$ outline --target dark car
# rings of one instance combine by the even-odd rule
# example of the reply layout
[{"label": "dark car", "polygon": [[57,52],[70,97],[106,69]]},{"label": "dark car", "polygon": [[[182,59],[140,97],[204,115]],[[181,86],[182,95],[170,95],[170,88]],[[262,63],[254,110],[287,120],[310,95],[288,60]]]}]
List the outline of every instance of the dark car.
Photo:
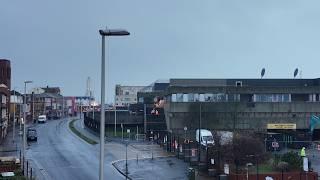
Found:
[{"label": "dark car", "polygon": [[37,141],[37,133],[36,129],[29,128],[27,131],[27,140],[32,141]]}]

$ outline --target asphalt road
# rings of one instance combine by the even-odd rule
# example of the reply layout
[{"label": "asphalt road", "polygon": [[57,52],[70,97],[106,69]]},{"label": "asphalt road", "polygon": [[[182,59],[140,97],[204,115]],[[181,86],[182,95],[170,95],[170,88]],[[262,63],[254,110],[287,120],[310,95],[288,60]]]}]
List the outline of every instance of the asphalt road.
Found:
[{"label": "asphalt road", "polygon": [[[27,153],[27,157],[34,168],[35,167],[37,179],[56,180],[54,179],[65,180],[89,180],[98,179],[99,165],[99,145],[92,145],[88,144],[71,132],[68,126],[69,124],[69,120],[64,119],[60,120],[49,120],[44,124],[38,124],[34,127],[38,130],[38,142],[29,143]],[[113,147],[111,148],[106,148],[105,159],[105,179],[111,179],[116,180],[125,178],[112,166],[111,162],[119,159],[119,154],[112,152],[123,147]],[[111,149],[114,151],[111,151],[107,149]]]}]

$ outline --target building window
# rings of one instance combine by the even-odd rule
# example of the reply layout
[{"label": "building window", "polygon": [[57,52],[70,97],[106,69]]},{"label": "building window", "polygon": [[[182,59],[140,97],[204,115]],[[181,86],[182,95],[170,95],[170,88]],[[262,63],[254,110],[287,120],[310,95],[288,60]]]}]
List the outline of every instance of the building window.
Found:
[{"label": "building window", "polygon": [[240,100],[240,94],[228,94],[227,97],[226,96],[228,102],[239,102]]},{"label": "building window", "polygon": [[207,93],[205,94],[204,95],[205,101],[208,102],[212,102],[213,100],[213,94]]},{"label": "building window", "polygon": [[177,94],[172,94],[171,99],[172,102],[177,102]]},{"label": "building window", "polygon": [[183,102],[191,102],[187,100],[190,100],[188,98],[188,94],[183,94]]},{"label": "building window", "polygon": [[242,87],[242,81],[236,81],[236,87]]},{"label": "building window", "polygon": [[254,102],[291,102],[290,94],[254,94],[253,99]]},{"label": "building window", "polygon": [[199,94],[194,94],[194,102],[198,102],[199,100]]},{"label": "building window", "polygon": [[193,93],[189,93],[188,96],[188,102],[194,102],[195,101],[194,98],[194,94]]},{"label": "building window", "polygon": [[183,94],[181,93],[177,93],[177,102],[183,102]]}]

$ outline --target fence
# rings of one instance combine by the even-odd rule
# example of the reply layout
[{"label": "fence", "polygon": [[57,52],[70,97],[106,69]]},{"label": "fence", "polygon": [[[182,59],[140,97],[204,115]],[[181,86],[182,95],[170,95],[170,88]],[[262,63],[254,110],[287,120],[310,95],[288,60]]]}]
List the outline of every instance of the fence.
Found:
[{"label": "fence", "polygon": [[282,172],[281,173],[257,174],[230,174],[228,180],[317,180],[318,178],[318,177],[317,173],[311,172],[285,172],[287,173]]}]

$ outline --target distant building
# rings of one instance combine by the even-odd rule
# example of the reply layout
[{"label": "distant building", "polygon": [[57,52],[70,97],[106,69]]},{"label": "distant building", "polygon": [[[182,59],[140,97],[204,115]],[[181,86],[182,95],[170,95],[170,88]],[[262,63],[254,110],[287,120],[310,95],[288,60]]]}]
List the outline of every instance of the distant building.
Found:
[{"label": "distant building", "polygon": [[23,111],[22,109],[23,101],[23,95],[17,91],[13,90],[11,91],[10,104],[10,119],[13,123],[13,118],[15,113],[16,122],[15,120],[16,123],[20,122],[18,120],[22,118],[23,114],[22,115]]},{"label": "distant building", "polygon": [[60,94],[61,92],[59,87],[52,87],[46,86],[48,87],[34,88],[32,89],[31,94],[27,94],[27,105],[31,111],[27,113],[27,119],[31,119],[35,120],[40,115],[47,115],[48,119],[54,119],[61,118],[64,114],[66,115],[67,113],[65,101],[63,96]]},{"label": "distant building", "polygon": [[96,100],[92,97],[86,96],[77,96],[73,97],[75,98],[75,103],[77,108],[76,109],[76,110],[79,114],[81,111],[84,112],[88,111],[92,106],[92,105],[95,101]]},{"label": "distant building", "polygon": [[47,86],[47,87],[40,88],[43,89],[45,93],[60,94],[61,94],[61,91],[59,87],[51,87]]},{"label": "distant building", "polygon": [[76,97],[75,97],[67,96],[69,97],[64,97],[66,105],[66,108],[65,106],[68,115],[71,116],[72,116],[76,115],[77,111]]},{"label": "distant building", "polygon": [[136,104],[138,101],[137,97],[137,93],[146,87],[147,86],[126,86],[116,85],[115,90],[115,106],[128,106],[131,104]]},{"label": "distant building", "polygon": [[11,78],[11,72],[10,61],[5,59],[0,59],[0,141],[1,141],[5,138],[9,124],[9,118],[10,102],[10,98]]}]

